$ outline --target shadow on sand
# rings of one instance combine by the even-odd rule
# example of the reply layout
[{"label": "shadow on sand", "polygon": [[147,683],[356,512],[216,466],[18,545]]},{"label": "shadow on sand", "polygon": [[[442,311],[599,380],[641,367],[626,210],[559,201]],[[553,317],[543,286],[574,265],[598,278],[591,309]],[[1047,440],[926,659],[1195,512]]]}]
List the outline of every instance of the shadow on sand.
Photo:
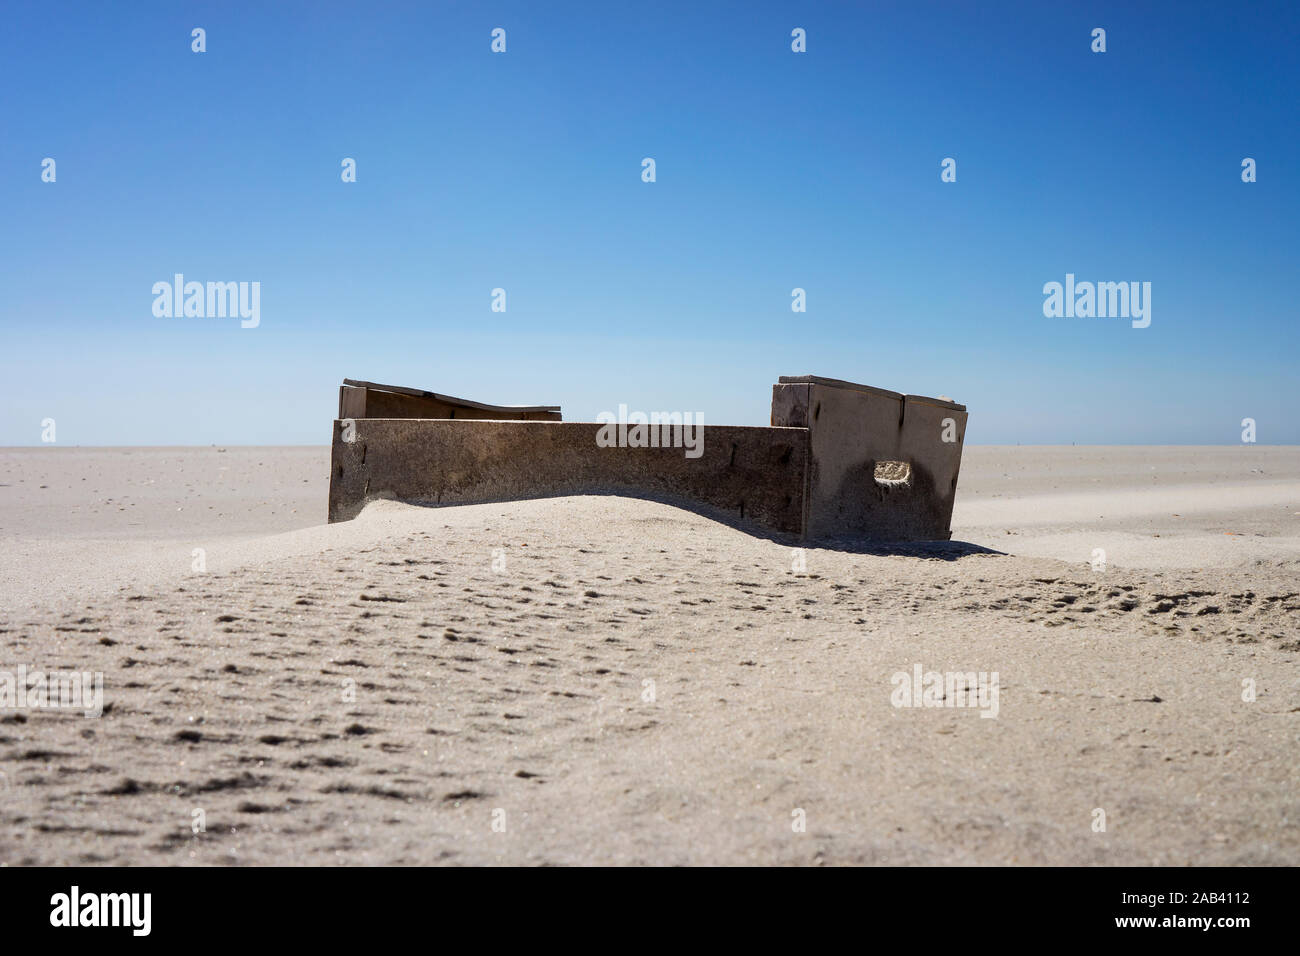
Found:
[{"label": "shadow on sand", "polygon": [[825,550],[876,556],[898,556],[951,561],[977,554],[1004,556],[1008,553],[968,542],[948,540],[930,541],[888,541],[850,537],[805,537],[764,527],[729,511],[685,499],[619,490],[615,491],[585,491],[551,495],[535,495],[451,503],[405,500],[408,504],[431,508],[448,508],[471,504],[487,505],[523,501],[587,496],[621,498],[653,502],[691,513],[754,538],[766,540],[786,547]]}]

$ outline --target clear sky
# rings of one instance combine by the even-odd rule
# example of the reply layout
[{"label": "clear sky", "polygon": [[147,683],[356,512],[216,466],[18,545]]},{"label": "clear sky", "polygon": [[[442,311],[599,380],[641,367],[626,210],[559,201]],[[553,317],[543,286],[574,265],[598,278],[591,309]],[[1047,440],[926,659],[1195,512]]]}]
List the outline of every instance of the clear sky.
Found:
[{"label": "clear sky", "polygon": [[[707,424],[767,424],[771,385],[780,374],[820,374],[967,403],[970,443],[1238,443],[1243,417],[1256,419],[1259,443],[1299,442],[1300,3],[978,2],[654,3],[5,2],[0,33],[0,372],[0,445],[40,444],[42,418],[56,419],[58,444],[327,443],[343,377],[415,386],[488,402],[560,404],[573,421],[616,409],[701,411]],[[260,282],[260,325],[245,330],[235,318],[156,318],[152,286],[178,273],[190,280]],[[1045,318],[1043,286],[1070,273],[1080,281],[1151,282],[1151,326],[1136,330],[1126,318]],[[1242,183],[1244,157],[1257,160],[1257,183]],[[807,312],[791,312],[793,288],[806,289]],[[792,52],[792,29],[806,29],[807,53]],[[957,182],[941,182],[941,161],[955,158]],[[206,53],[191,52],[193,27],[206,30]],[[491,312],[492,289],[506,289],[506,312]],[[356,183],[341,181],[343,158],[356,159]],[[506,53],[490,50],[495,27],[506,29]],[[1095,27],[1106,29],[1106,53],[1091,52]],[[655,159],[656,182],[642,182],[642,158]],[[56,181],[42,182],[44,158],[55,159]]]}]

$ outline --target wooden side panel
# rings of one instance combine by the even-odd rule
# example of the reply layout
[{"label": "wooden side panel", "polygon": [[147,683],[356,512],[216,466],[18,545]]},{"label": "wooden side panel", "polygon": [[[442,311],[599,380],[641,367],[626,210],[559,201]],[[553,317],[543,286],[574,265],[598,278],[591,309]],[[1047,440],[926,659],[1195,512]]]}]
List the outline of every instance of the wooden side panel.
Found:
[{"label": "wooden side panel", "polygon": [[355,420],[353,441],[345,442],[340,421],[334,426],[329,511],[330,522],[354,518],[367,501],[384,497],[418,503],[440,505],[584,494],[625,494],[718,512],[720,516],[794,534],[803,532],[805,474],[810,449],[807,429],[704,426],[700,456],[688,457],[686,447],[603,447],[596,440],[605,426],[595,423],[470,421],[428,419],[412,420],[370,418]]}]

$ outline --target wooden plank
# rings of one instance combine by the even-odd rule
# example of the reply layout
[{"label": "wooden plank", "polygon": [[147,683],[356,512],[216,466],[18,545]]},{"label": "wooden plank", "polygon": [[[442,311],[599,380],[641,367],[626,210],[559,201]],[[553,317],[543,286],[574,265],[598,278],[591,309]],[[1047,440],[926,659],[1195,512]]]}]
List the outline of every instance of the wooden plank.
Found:
[{"label": "wooden plank", "polygon": [[405,387],[386,385],[344,378],[344,385],[430,399],[449,405],[492,412],[520,413],[535,412],[561,412],[561,407],[557,405],[496,405],[458,398],[423,390]]}]

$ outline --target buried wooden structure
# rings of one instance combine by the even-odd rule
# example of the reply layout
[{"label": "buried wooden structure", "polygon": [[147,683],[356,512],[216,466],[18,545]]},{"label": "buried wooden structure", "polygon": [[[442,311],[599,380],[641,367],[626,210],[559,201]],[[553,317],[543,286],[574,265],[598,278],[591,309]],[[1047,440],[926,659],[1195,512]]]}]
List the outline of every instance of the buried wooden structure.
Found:
[{"label": "buried wooden structure", "polygon": [[328,520],[351,520],[371,499],[390,498],[422,504],[446,505],[583,494],[618,494],[650,498],[813,539],[948,540],[967,417],[966,407],[946,399],[909,395],[833,379],[807,375],[781,377],[773,387],[770,428],[700,424],[696,444],[676,442],[613,441],[610,422],[562,422],[560,406],[494,406],[419,390],[344,379],[333,434]]}]

